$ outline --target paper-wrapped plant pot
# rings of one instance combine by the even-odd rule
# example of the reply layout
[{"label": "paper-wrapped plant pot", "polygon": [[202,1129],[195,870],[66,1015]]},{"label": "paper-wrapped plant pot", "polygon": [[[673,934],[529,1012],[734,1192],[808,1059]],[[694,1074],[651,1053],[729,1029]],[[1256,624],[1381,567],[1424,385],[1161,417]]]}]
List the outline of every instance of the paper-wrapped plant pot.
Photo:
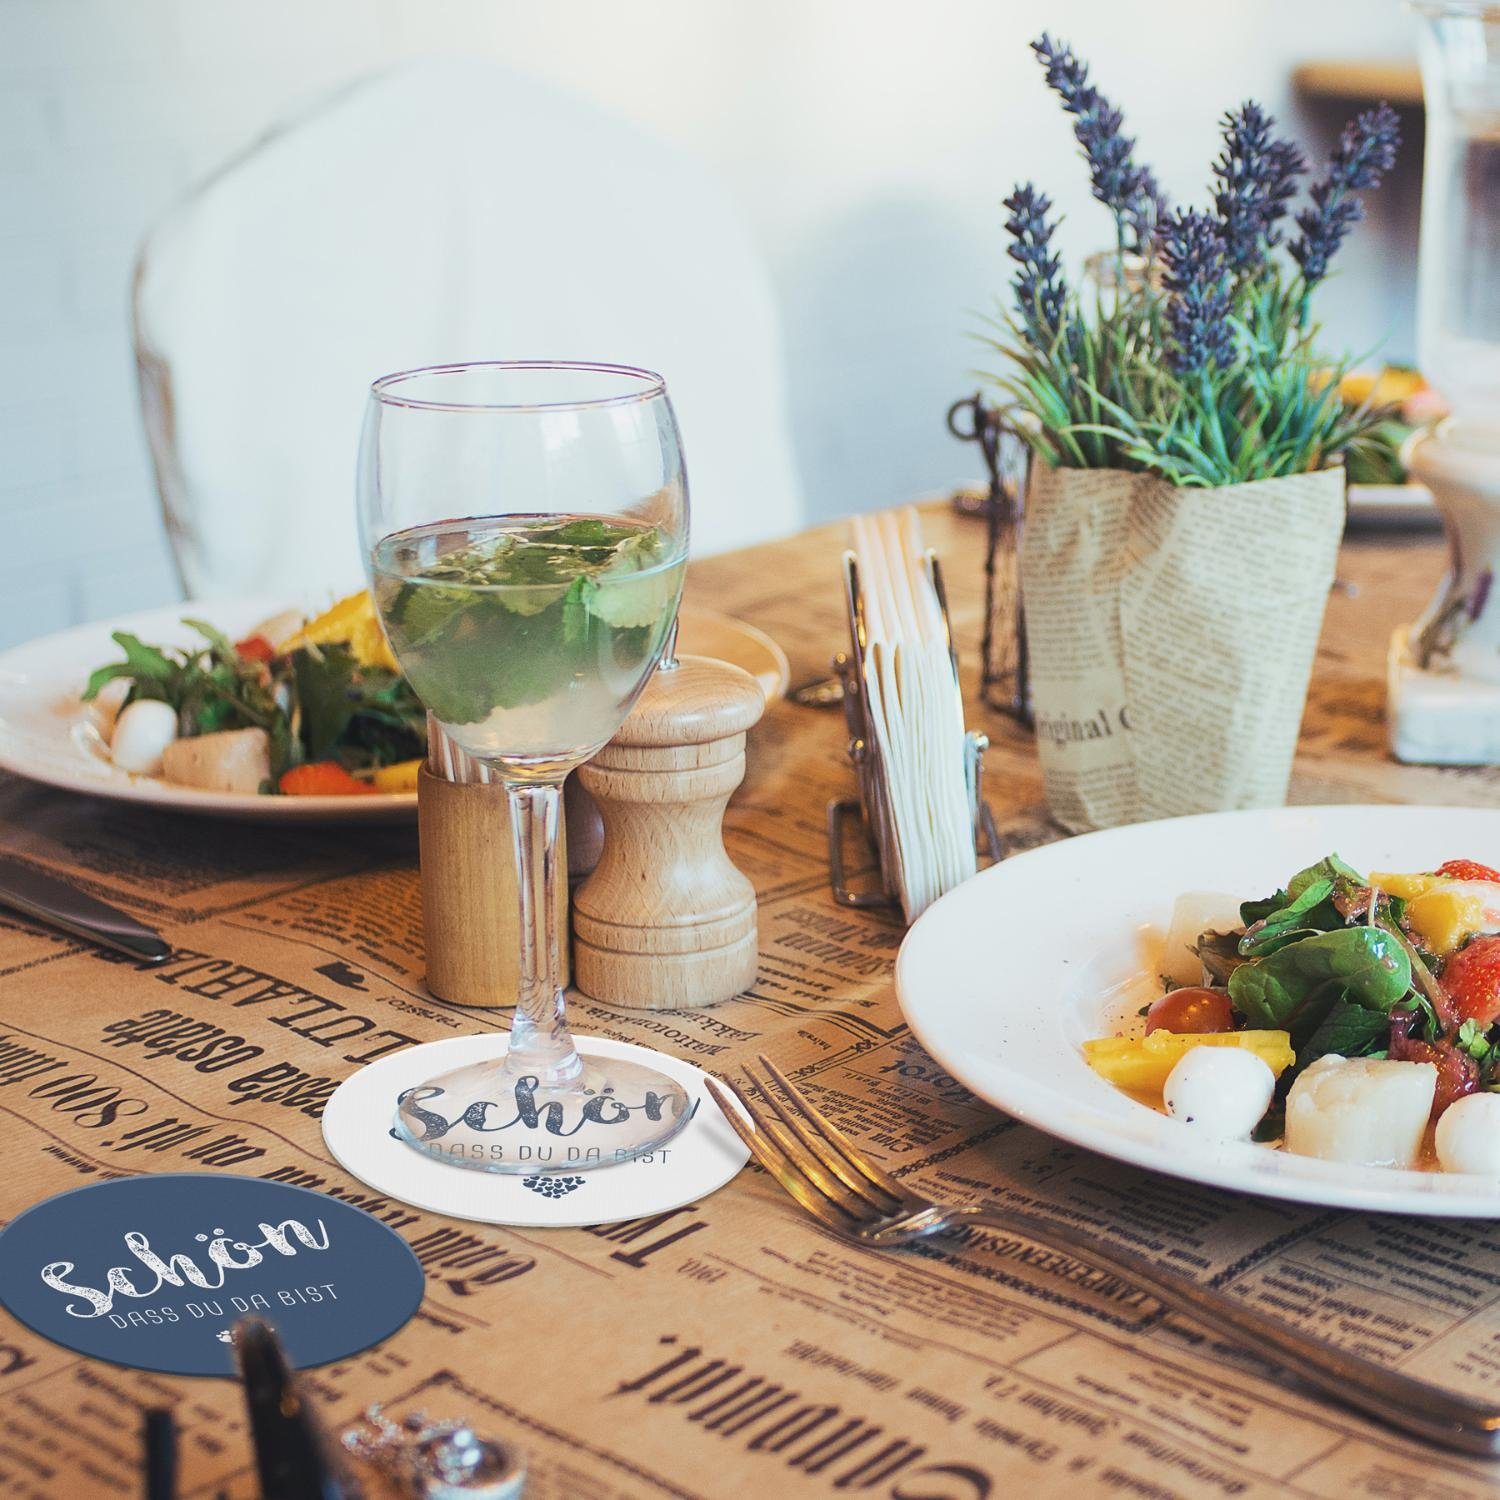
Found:
[{"label": "paper-wrapped plant pot", "polygon": [[1218,488],[1178,487],[1152,475],[1112,470],[1052,469],[1038,462],[1033,471],[1021,552],[1021,572],[1038,746],[1049,808],[1060,823],[1073,832],[1190,813],[1278,805],[1284,802],[1309,679],[1344,522],[1344,471],[1332,469]]}]

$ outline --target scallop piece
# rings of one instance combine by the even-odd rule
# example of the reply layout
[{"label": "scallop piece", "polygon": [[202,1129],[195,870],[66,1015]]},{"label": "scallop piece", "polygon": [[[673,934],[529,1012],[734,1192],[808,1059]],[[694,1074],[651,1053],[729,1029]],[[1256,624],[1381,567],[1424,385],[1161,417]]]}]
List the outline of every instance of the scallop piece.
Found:
[{"label": "scallop piece", "polygon": [[258,727],[239,730],[224,731],[179,740],[167,748],[163,762],[163,774],[166,781],[207,791],[248,794],[258,793],[270,777],[270,743],[266,731]]},{"label": "scallop piece", "polygon": [[1194,948],[1198,938],[1206,931],[1229,932],[1242,928],[1239,898],[1220,892],[1195,891],[1182,894],[1176,900],[1158,967],[1159,976],[1175,985],[1184,986],[1201,985],[1204,981],[1203,965]]},{"label": "scallop piece", "polygon": [[1433,1064],[1369,1058],[1348,1059],[1330,1053],[1311,1064],[1292,1084],[1286,1103],[1286,1147],[1292,1153],[1355,1165],[1411,1167],[1418,1159],[1433,1101],[1438,1071]]},{"label": "scallop piece", "polygon": [[111,738],[117,721],[133,684],[128,678],[120,677],[105,683],[88,705],[94,727],[98,730],[107,745]]},{"label": "scallop piece", "polygon": [[1198,1046],[1189,1049],[1174,1065],[1163,1086],[1163,1101],[1169,1115],[1215,1139],[1246,1139],[1269,1108],[1277,1079],[1268,1064],[1252,1051],[1235,1047]]},{"label": "scallop piece", "polygon": [[165,701],[139,698],[122,709],[115,721],[110,741],[110,752],[113,763],[121,769],[135,774],[156,775],[162,771],[164,753],[178,737],[178,720],[176,711]]},{"label": "scallop piece", "polygon": [[1500,1178],[1500,1093],[1477,1092],[1460,1098],[1451,1104],[1440,1117],[1435,1132],[1435,1147],[1439,1162],[1444,1171]]}]

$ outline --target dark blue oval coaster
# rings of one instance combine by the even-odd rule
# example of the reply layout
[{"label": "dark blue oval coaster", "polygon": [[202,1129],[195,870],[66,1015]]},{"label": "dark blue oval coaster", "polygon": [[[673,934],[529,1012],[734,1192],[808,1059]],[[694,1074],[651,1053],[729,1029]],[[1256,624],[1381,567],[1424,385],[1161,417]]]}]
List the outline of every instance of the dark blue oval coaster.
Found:
[{"label": "dark blue oval coaster", "polygon": [[230,1174],[147,1175],[88,1185],[45,1200],[18,1216],[0,1235],[0,1303],[33,1331],[75,1352],[117,1364],[171,1374],[233,1376],[235,1365],[229,1329],[242,1316],[260,1316],[276,1328],[293,1367],[307,1368],[352,1355],[387,1337],[408,1322],[422,1300],[425,1276],[412,1250],[397,1233],[362,1210],[308,1189]]}]

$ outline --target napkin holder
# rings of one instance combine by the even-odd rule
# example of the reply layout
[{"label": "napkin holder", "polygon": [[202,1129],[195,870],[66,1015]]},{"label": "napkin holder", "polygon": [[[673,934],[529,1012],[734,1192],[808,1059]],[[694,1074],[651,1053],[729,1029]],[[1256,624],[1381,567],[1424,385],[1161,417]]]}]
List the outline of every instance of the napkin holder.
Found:
[{"label": "napkin holder", "polygon": [[[857,559],[853,551],[843,553],[845,597],[852,651],[837,653],[832,664],[843,689],[843,704],[848,732],[848,755],[858,777],[859,797],[831,800],[827,810],[830,881],[833,896],[840,905],[854,908],[899,907],[898,852],[887,777],[864,688],[868,636]],[[986,734],[970,729],[963,738],[964,775],[976,854],[993,862],[1002,858],[1001,842],[991,811],[982,794],[983,755],[989,744]],[[861,820],[876,854],[880,883],[878,888],[856,889],[850,884],[844,856],[849,823]],[[950,658],[958,672],[941,566],[934,551],[928,550],[921,561],[937,598]]]}]

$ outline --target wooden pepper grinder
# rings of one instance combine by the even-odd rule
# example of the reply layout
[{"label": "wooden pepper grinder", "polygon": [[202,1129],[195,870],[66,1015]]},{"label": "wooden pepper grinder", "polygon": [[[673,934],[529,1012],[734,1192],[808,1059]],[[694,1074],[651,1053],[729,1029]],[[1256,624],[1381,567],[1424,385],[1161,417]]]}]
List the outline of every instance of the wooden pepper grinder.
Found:
[{"label": "wooden pepper grinder", "polygon": [[600,862],[573,898],[574,982],[582,992],[601,1001],[632,1008],[669,1009],[715,1005],[749,987],[755,980],[757,961],[756,895],[750,882],[730,861],[723,846],[722,819],[728,800],[744,776],[746,732],[764,712],[764,694],[753,676],[730,664],[704,657],[672,658],[669,651],[612,742],[576,773],[602,812],[605,834]]}]

